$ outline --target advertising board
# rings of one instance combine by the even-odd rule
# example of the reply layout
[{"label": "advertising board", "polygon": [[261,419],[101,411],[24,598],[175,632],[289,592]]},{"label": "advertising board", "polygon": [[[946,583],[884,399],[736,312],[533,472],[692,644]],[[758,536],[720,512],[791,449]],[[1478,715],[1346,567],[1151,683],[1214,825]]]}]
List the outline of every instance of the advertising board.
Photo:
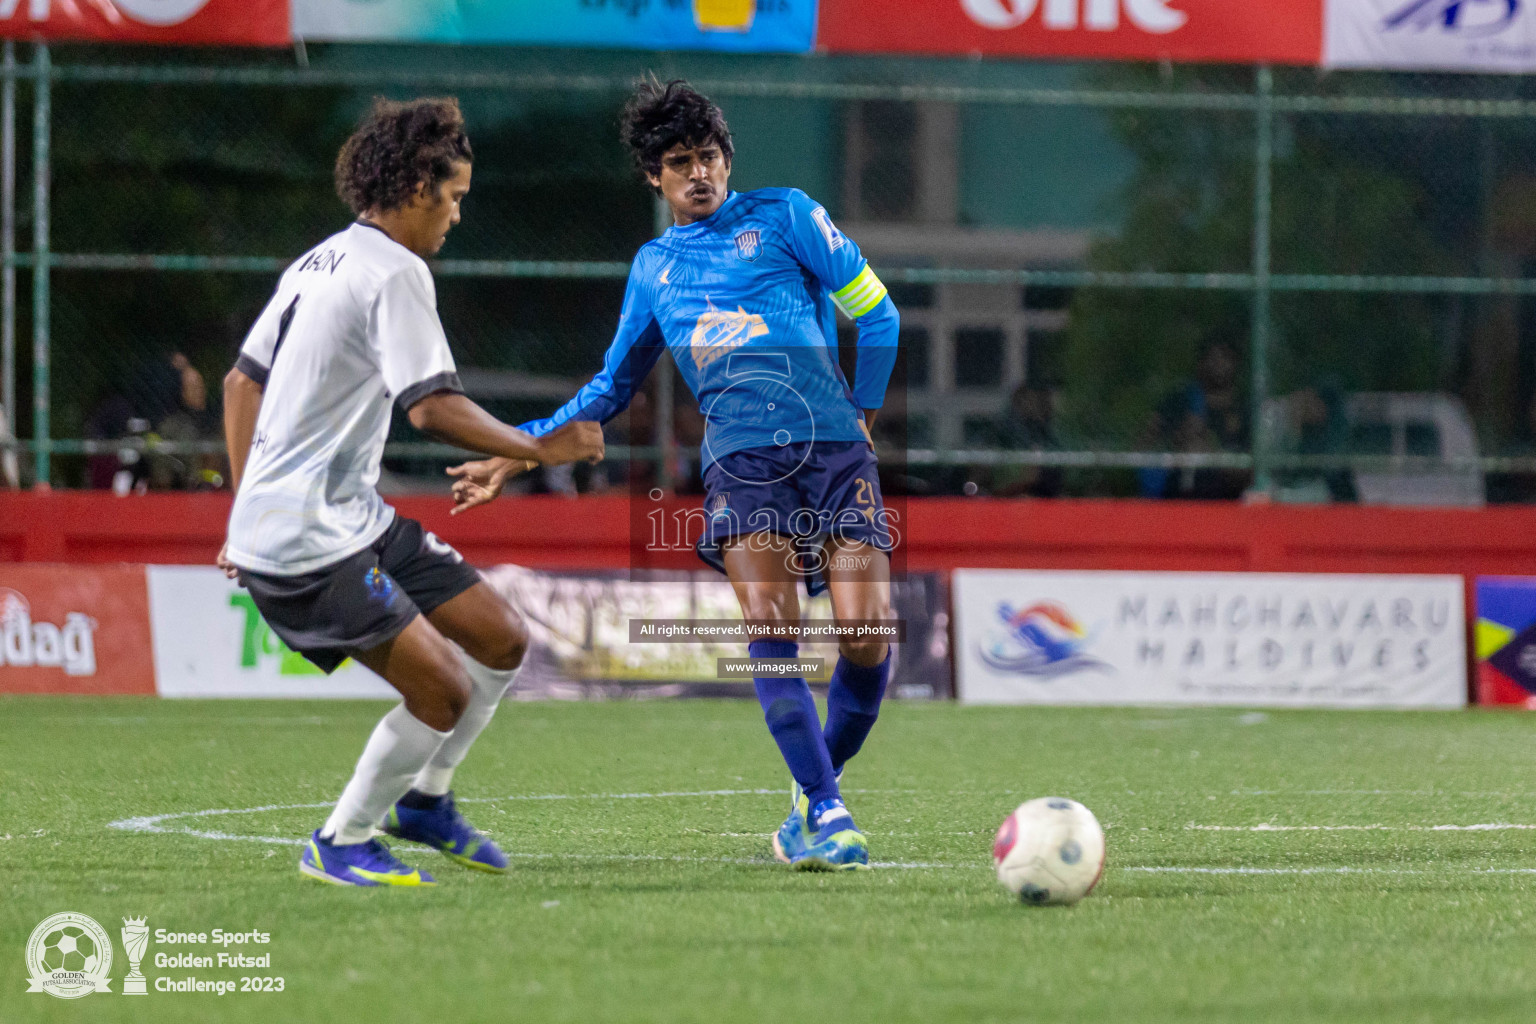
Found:
[{"label": "advertising board", "polygon": [[140,566],[84,566],[26,563],[0,564],[0,693],[149,694],[156,693],[144,568]]},{"label": "advertising board", "polygon": [[1058,572],[962,570],[953,574],[958,692],[962,702],[1037,704],[1176,704],[1293,707],[1452,708],[1466,703],[1466,645],[1462,578],[1455,576],[1133,572]]}]

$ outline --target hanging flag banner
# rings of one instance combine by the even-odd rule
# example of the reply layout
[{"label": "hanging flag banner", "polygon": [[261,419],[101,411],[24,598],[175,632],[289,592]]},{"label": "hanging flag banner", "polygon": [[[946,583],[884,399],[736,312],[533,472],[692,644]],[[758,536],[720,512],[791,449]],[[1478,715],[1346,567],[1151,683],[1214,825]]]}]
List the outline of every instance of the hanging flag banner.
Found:
[{"label": "hanging flag banner", "polygon": [[1536,577],[1478,577],[1475,583],[1476,616],[1474,641],[1477,677],[1477,701],[1485,705],[1513,705],[1536,710]]},{"label": "hanging flag banner", "polygon": [[293,0],[294,35],[314,41],[383,41],[615,47],[656,50],[714,50],[744,52],[803,52],[810,51],[816,16],[815,0],[543,0],[537,3],[500,0]]},{"label": "hanging flag banner", "polygon": [[0,38],[182,45],[279,46],[291,42],[289,0],[24,0],[0,1]]},{"label": "hanging flag banner", "polygon": [[864,0],[821,0],[817,47],[832,52],[891,52],[1016,57],[1041,57],[1297,64],[1316,65],[1321,49],[1323,0],[982,0],[885,0],[877,5]]},{"label": "hanging flag banner", "polygon": [[1536,71],[1536,5],[1529,0],[1329,0],[1326,13],[1323,65],[1336,68],[1519,72]]}]

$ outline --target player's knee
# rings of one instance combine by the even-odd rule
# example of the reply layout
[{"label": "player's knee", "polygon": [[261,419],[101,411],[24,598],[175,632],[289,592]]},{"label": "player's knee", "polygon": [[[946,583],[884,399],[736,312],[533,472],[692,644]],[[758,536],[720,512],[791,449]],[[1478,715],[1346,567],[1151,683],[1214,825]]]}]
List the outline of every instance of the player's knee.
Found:
[{"label": "player's knee", "polygon": [[773,627],[786,627],[798,623],[798,609],[791,600],[787,600],[776,594],[755,594],[749,596],[743,604],[744,619],[767,625],[771,632]]},{"label": "player's knee", "polygon": [[526,654],[529,638],[527,627],[519,614],[508,607],[506,619],[494,640],[485,652],[486,658],[476,658],[488,668],[498,671],[511,671],[520,667]]},{"label": "player's knee", "polygon": [[431,673],[431,682],[414,702],[416,706],[408,709],[428,726],[441,731],[450,731],[455,727],[468,706],[472,690],[472,682],[461,661],[455,655],[436,660]]},{"label": "player's knee", "polygon": [[886,659],[889,649],[889,643],[876,639],[872,640],[855,639],[840,641],[840,654],[856,665],[868,667],[877,666]]},{"label": "player's knee", "polygon": [[472,691],[472,682],[467,673],[460,667],[456,666],[456,670],[442,679],[440,697],[446,717],[455,725],[468,707]]}]

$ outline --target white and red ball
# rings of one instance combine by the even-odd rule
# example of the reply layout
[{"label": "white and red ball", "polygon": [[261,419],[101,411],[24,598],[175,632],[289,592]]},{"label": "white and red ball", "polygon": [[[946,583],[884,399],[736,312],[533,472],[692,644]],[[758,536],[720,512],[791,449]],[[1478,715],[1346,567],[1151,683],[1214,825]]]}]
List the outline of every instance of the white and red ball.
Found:
[{"label": "white and red ball", "polygon": [[1023,803],[1001,823],[993,845],[993,858],[1000,883],[1028,905],[1069,905],[1078,902],[1094,888],[1102,874],[1105,861],[1105,844],[1102,830],[1094,814],[1078,802],[1058,797],[1045,797]]}]

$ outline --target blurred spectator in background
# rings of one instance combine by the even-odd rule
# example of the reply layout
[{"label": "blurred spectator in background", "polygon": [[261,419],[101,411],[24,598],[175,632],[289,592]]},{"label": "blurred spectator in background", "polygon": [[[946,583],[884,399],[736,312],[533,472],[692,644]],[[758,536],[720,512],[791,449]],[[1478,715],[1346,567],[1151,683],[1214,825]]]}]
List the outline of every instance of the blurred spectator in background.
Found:
[{"label": "blurred spectator in background", "polygon": [[0,488],[17,489],[20,485],[18,449],[8,446],[16,440],[9,422],[8,413],[4,406],[0,406],[0,445],[6,445],[0,448]]},{"label": "blurred spectator in background", "polygon": [[[1278,400],[1284,429],[1271,431],[1271,440],[1279,445],[1288,440],[1288,447],[1299,455],[1343,455],[1349,451],[1350,427],[1346,412],[1346,393],[1341,381],[1330,375],[1322,378],[1313,386],[1292,393]],[[1348,468],[1280,471],[1276,476],[1282,499],[1296,501],[1355,501],[1357,496],[1352,473]]]},{"label": "blurred spectator in background", "polygon": [[[1025,383],[1015,389],[1010,399],[1008,414],[998,425],[997,447],[1009,451],[1053,451],[1061,448],[1054,427],[1056,392],[1046,387]],[[991,494],[1001,497],[1059,497],[1063,490],[1063,472],[1060,466],[1009,465],[994,467],[991,473]]]},{"label": "blurred spectator in background", "polygon": [[[1143,450],[1183,453],[1248,452],[1251,444],[1251,427],[1248,405],[1240,386],[1241,359],[1235,346],[1222,339],[1214,339],[1202,345],[1194,377],[1162,401],[1143,435]],[[1211,468],[1147,469],[1137,471],[1142,496],[1204,500],[1233,500],[1240,498],[1249,485],[1249,472]]]},{"label": "blurred spectator in background", "polygon": [[85,438],[100,441],[133,440],[116,452],[96,453],[88,459],[88,485],[94,488],[111,488],[120,493],[156,489],[191,489],[222,486],[219,456],[185,451],[168,452],[160,448],[163,441],[189,445],[218,438],[218,424],[209,403],[205,379],[181,351],[148,360],[124,381],[122,389],[106,395],[91,412],[85,424]]},{"label": "blurred spectator in background", "polygon": [[[116,441],[147,431],[148,422],[136,416],[132,403],[122,394],[114,392],[100,400],[85,419],[83,434],[87,441]],[[95,489],[113,489],[122,495],[134,490],[143,477],[143,464],[137,449],[125,447],[116,452],[98,452],[88,456],[86,486]]]}]

